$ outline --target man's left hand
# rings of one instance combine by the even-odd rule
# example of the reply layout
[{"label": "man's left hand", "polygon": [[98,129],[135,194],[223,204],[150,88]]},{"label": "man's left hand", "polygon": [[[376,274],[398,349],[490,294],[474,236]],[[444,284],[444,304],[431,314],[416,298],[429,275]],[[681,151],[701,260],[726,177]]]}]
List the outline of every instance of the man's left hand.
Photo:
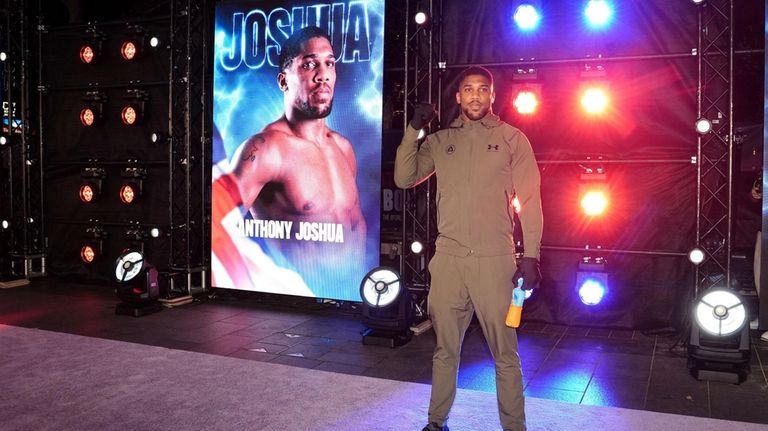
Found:
[{"label": "man's left hand", "polygon": [[522,290],[530,290],[538,287],[541,278],[540,264],[536,258],[528,257],[524,257],[517,260],[517,264],[518,268],[514,276],[513,280],[523,279]]}]

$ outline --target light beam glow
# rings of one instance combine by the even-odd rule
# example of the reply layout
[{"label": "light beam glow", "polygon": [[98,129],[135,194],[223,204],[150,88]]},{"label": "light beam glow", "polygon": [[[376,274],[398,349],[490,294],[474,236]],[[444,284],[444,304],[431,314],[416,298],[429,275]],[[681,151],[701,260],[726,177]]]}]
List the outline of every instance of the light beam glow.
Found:
[{"label": "light beam glow", "polygon": [[522,4],[516,8],[513,17],[513,19],[520,30],[525,32],[534,30],[538,27],[541,17],[536,8],[530,4]]}]

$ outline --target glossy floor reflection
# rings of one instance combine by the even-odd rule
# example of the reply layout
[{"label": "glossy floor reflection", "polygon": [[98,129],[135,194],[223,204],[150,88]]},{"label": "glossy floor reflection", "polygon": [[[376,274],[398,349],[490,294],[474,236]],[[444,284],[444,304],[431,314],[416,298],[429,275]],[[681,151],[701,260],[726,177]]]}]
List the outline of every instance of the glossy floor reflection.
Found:
[{"label": "glossy floor reflection", "polygon": [[[363,329],[358,312],[352,305],[321,304],[308,299],[223,291],[190,304],[141,318],[114,315],[115,298],[111,288],[39,279],[24,288],[0,289],[0,323],[124,341],[329,371],[424,383],[430,383],[434,333],[430,331],[395,349],[362,345],[360,333]],[[753,332],[751,373],[742,385],[698,381],[689,375],[683,351],[672,348],[677,340],[675,336],[651,336],[636,332],[527,323],[518,331],[526,395],[583,404],[621,407],[768,424],[768,343],[759,340],[760,332]],[[493,362],[478,324],[472,323],[466,336],[459,377],[459,387],[484,391],[495,391]]]}]

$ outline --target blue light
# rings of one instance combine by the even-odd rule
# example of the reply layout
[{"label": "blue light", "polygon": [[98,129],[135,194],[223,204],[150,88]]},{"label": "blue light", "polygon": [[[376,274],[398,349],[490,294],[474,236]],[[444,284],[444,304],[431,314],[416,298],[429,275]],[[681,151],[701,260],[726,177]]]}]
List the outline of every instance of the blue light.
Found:
[{"label": "blue light", "polygon": [[605,0],[590,0],[585,9],[585,15],[590,25],[594,28],[601,28],[608,24],[612,18],[613,12],[611,4]]},{"label": "blue light", "polygon": [[605,295],[606,289],[603,281],[592,278],[586,278],[578,288],[578,293],[581,301],[586,305],[596,305],[600,303]]},{"label": "blue light", "polygon": [[533,5],[527,4],[522,4],[516,8],[513,18],[518,27],[523,31],[531,31],[537,28],[541,17],[539,13]]}]

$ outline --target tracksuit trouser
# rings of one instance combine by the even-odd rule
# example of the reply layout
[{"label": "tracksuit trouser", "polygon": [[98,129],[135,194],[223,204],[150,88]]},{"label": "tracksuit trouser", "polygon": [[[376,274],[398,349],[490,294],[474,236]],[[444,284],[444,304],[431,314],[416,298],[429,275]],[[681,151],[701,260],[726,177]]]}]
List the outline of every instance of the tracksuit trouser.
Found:
[{"label": "tracksuit trouser", "polygon": [[516,268],[514,255],[479,257],[471,253],[467,256],[455,256],[438,252],[433,257],[429,264],[431,283],[428,299],[428,309],[436,335],[437,342],[433,357],[432,386],[428,420],[442,425],[446,422],[456,394],[457,376],[463,339],[475,311],[495,362],[498,409],[501,423],[504,430],[521,431],[526,430],[522,377],[516,331],[505,325],[505,317],[512,297],[513,278]]}]

